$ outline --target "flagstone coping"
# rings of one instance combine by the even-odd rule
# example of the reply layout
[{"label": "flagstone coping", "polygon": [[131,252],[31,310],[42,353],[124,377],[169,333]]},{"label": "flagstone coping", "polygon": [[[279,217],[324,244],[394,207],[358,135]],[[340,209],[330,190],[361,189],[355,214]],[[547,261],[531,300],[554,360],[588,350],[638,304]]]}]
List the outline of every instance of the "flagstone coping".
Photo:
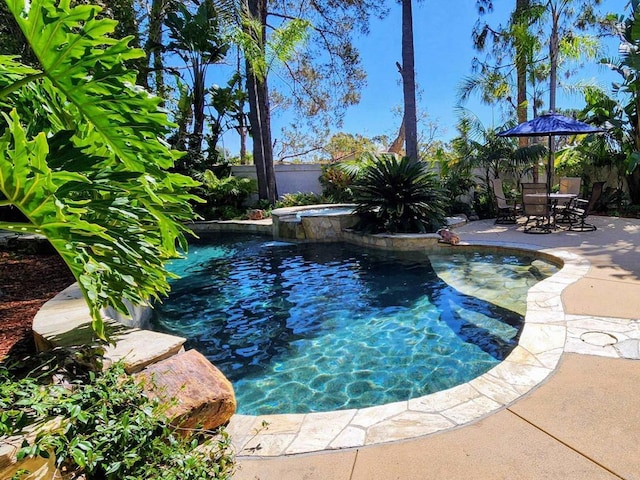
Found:
[{"label": "flagstone coping", "polygon": [[365,446],[415,438],[459,427],[487,416],[511,404],[543,383],[555,369],[563,353],[568,352],[622,358],[640,359],[640,321],[566,314],[560,297],[564,289],[587,274],[591,266],[590,262],[577,254],[557,248],[539,249],[528,244],[505,242],[466,242],[456,246],[446,246],[442,248],[473,248],[529,251],[562,265],[559,272],[532,287],[528,292],[525,322],[518,345],[505,360],[485,374],[469,382],[450,389],[407,401],[360,409],[319,413],[259,416],[235,415],[227,427],[239,456],[256,456],[269,457]]},{"label": "flagstone coping", "polygon": [[[599,318],[565,314],[560,294],[569,285],[586,275],[591,264],[583,257],[562,249],[539,249],[526,244],[499,242],[466,242],[456,246],[443,246],[454,249],[480,248],[485,249],[535,251],[537,255],[562,265],[559,272],[533,286],[528,293],[525,320],[518,345],[504,361],[483,375],[469,382],[444,391],[405,401],[366,408],[317,413],[260,416],[234,415],[227,428],[239,456],[276,456],[364,446],[418,437],[458,427],[477,420],[506,407],[544,382],[557,366],[563,352],[587,353],[622,358],[640,358],[640,322],[626,319]],[[39,345],[54,345],[69,332],[84,333],[88,331],[88,310],[76,287],[72,286],[47,303],[34,319],[33,330]],[[117,345],[109,355],[114,358],[132,359],[129,371],[136,371],[148,364],[182,351],[184,339],[137,328],[121,327]]]}]

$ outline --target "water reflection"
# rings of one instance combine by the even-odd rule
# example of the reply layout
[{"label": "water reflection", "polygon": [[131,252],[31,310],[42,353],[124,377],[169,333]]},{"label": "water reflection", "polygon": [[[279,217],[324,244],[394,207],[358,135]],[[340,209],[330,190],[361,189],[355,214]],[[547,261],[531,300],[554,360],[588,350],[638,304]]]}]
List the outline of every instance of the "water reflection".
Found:
[{"label": "water reflection", "polygon": [[[233,381],[256,374],[290,354],[302,340],[312,343],[314,338],[334,333],[341,334],[362,323],[374,331],[362,337],[372,344],[377,331],[382,338],[390,317],[399,317],[402,321],[388,340],[399,350],[436,337],[438,344],[428,348],[450,351],[444,344],[451,339],[474,346],[497,361],[504,359],[515,345],[523,319],[518,313],[463,293],[444,282],[436,273],[426,256],[412,253],[395,253],[358,248],[343,244],[310,245],[267,242],[259,238],[242,238],[237,241],[193,246],[189,262],[175,263],[174,270],[188,276],[173,282],[171,296],[156,309],[155,327],[159,329],[186,336],[190,347],[200,350]],[[397,336],[405,328],[406,337]]]}]

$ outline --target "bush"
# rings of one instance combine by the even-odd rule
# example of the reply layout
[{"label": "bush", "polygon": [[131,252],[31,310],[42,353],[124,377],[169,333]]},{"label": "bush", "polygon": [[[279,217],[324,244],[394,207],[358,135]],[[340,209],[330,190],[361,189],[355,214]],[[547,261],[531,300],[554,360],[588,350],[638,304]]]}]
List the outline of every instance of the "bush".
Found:
[{"label": "bush", "polygon": [[293,194],[289,193],[282,196],[281,199],[276,202],[275,208],[282,208],[298,206],[316,205],[317,204],[327,203],[327,199],[320,195],[313,193],[308,192],[308,193],[299,192]]},{"label": "bush", "polygon": [[476,213],[480,219],[494,218],[496,217],[495,204],[494,206],[493,194],[489,192],[485,189],[481,190],[477,190],[475,194],[473,204],[473,208]]},{"label": "bush", "polygon": [[355,175],[347,171],[338,164],[322,166],[322,174],[319,179],[323,189],[323,196],[328,199],[331,203],[351,203],[354,201],[352,187],[355,179]]},{"label": "bush", "polygon": [[446,197],[446,202],[445,211],[447,215],[451,215],[459,213],[463,213],[469,216],[474,213],[471,205],[461,200],[461,199],[469,196],[469,192],[474,188],[476,181],[474,177],[470,173],[465,170],[450,170],[441,179],[441,185]]},{"label": "bush", "polygon": [[202,184],[199,194],[205,200],[204,204],[196,206],[196,211],[206,219],[230,219],[243,216],[246,210],[243,205],[250,195],[257,192],[257,185],[254,179],[235,177],[231,175],[218,177],[212,170],[206,170],[199,178]]},{"label": "bush", "polygon": [[361,215],[360,229],[368,232],[417,233],[433,233],[446,224],[443,195],[436,175],[428,169],[426,164],[406,157],[399,159],[394,154],[381,154],[376,157],[376,161],[366,167],[354,186],[355,201],[358,205],[355,212]]},{"label": "bush", "polygon": [[26,426],[57,418],[61,419],[57,427],[40,428],[32,443],[25,442],[18,453],[18,458],[54,455],[57,469],[76,478],[81,475],[88,480],[100,479],[129,480],[144,478],[165,479],[230,479],[234,469],[229,440],[224,430],[213,432],[201,431],[189,438],[183,437],[177,429],[169,424],[164,414],[167,406],[145,396],[142,387],[126,374],[121,364],[116,364],[103,372],[96,373],[82,364],[87,359],[95,359],[95,351],[70,356],[65,349],[65,366],[56,365],[55,357],[26,377],[20,378],[3,365],[0,370],[0,435],[19,435]]}]

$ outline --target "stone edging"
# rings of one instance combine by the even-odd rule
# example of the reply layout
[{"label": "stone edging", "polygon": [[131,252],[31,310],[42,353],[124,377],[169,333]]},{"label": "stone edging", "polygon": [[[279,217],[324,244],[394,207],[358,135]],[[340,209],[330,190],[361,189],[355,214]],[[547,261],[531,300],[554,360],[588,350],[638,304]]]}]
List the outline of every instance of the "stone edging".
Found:
[{"label": "stone edging", "polygon": [[469,382],[450,389],[407,401],[366,408],[319,413],[259,416],[235,415],[227,428],[240,456],[276,456],[364,446],[418,437],[458,427],[481,418],[507,406],[539,385],[554,371],[564,350],[567,332],[565,314],[560,296],[563,290],[588,272],[591,263],[578,255],[559,249],[536,250],[529,245],[504,243],[466,243],[454,248],[492,248],[535,252],[545,258],[562,263],[562,269],[551,277],[533,286],[528,292],[525,322],[518,345],[505,360],[485,374]]},{"label": "stone edging", "polygon": [[[239,455],[271,456],[315,452],[323,450],[356,447],[417,437],[457,427],[481,418],[512,403],[544,381],[555,369],[564,350],[567,335],[566,318],[560,295],[565,288],[586,274],[591,266],[587,260],[575,254],[559,249],[537,249],[529,245],[497,242],[493,243],[463,243],[457,247],[438,245],[444,248],[489,248],[518,250],[533,252],[564,265],[559,272],[531,288],[528,293],[525,322],[518,345],[504,361],[483,375],[463,385],[412,400],[367,408],[320,413],[260,416],[234,415],[227,429]],[[39,349],[70,345],[87,341],[90,329],[88,309],[76,286],[72,285],[46,304],[34,318],[33,329]],[[111,323],[119,329],[116,335],[117,346],[107,351],[107,358],[112,360],[123,359],[129,372],[139,371],[147,365],[183,351],[183,338]],[[236,223],[221,228],[212,222],[198,227],[198,231],[206,230],[246,231]],[[268,222],[260,221],[259,226],[250,231],[266,234]],[[412,244],[419,240],[410,235]]]},{"label": "stone edging", "polygon": [[[48,301],[38,312],[34,318],[32,328],[37,349],[43,351],[58,347],[63,347],[92,344],[93,340],[90,312],[77,284],[73,284]],[[163,360],[183,351],[184,338],[125,325],[107,317],[105,323],[110,331],[111,339],[116,343],[105,347],[105,364],[123,360],[126,373],[134,373],[153,363]]]}]

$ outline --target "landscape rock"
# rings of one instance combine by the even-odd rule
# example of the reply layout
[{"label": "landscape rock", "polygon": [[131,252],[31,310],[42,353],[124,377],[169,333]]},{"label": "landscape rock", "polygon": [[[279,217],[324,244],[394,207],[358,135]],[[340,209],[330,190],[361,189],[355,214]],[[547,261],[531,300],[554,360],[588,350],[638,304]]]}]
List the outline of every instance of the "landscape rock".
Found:
[{"label": "landscape rock", "polygon": [[170,405],[167,414],[173,425],[186,429],[200,428],[205,429],[213,429],[227,423],[236,410],[237,405],[233,388],[228,379],[197,350],[189,350],[152,365],[143,370],[135,375],[137,379],[142,380],[149,395],[167,402]]}]

